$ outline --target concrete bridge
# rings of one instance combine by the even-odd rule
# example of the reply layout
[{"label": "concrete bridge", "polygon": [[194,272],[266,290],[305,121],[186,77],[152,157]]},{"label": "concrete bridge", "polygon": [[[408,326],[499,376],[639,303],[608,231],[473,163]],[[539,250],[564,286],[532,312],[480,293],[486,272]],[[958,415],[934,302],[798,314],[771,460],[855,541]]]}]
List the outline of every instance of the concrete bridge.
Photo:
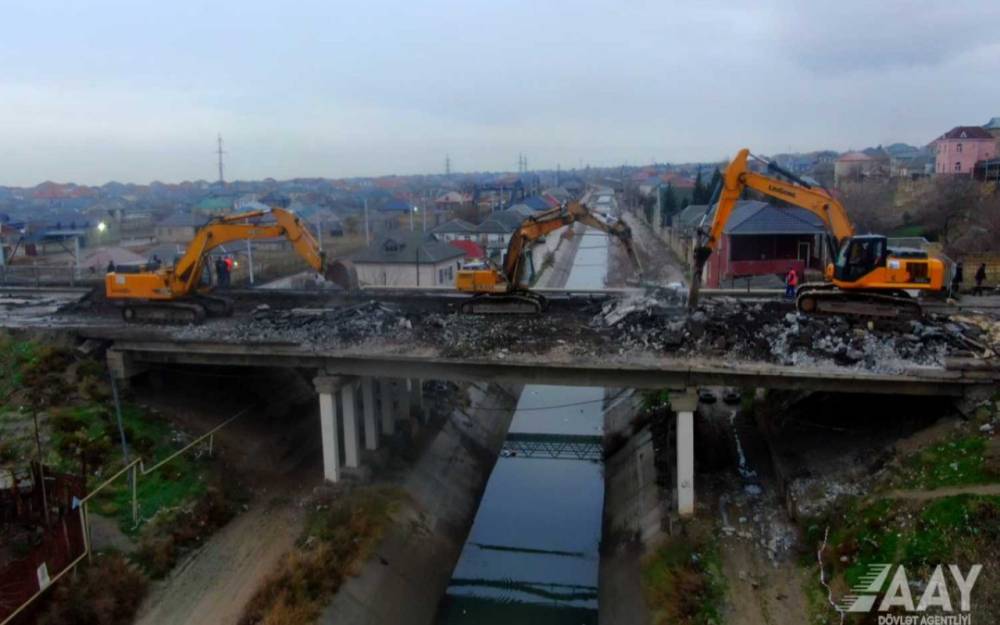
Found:
[{"label": "concrete bridge", "polygon": [[[1000,372],[981,363],[953,362],[951,367],[918,369],[892,374],[837,368],[784,367],[778,365],[644,357],[624,362],[597,357],[586,363],[521,354],[509,354],[503,359],[448,359],[432,353],[417,353],[338,350],[317,351],[296,344],[241,344],[196,342],[115,340],[108,352],[109,368],[118,379],[126,380],[152,366],[287,367],[317,371],[314,382],[319,401],[325,479],[338,482],[344,472],[360,469],[361,449],[377,450],[382,436],[392,435],[401,420],[418,427],[423,419],[423,380],[450,380],[671,390],[671,404],[676,413],[677,506],[681,514],[694,513],[694,412],[697,405],[696,387],[710,385],[835,392],[961,397],[976,388],[996,386]],[[527,445],[536,453],[562,454],[599,452],[596,441],[517,441],[513,445]]]}]

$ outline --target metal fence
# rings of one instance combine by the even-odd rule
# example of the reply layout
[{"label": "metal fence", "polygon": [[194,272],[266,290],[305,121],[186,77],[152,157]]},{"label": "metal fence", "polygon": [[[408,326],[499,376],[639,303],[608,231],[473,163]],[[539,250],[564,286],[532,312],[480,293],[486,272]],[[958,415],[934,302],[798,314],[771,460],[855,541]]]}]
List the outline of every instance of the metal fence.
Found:
[{"label": "metal fence", "polygon": [[141,521],[137,498],[137,487],[139,478],[155,471],[198,446],[206,445],[209,455],[213,450],[215,433],[249,411],[249,407],[240,411],[190,442],[181,449],[147,468],[141,456],[132,460],[85,496],[77,496],[83,492],[82,482],[76,495],[64,489],[48,492],[50,505],[59,504],[60,514],[47,531],[43,545],[44,549],[5,566],[0,576],[0,625],[9,625],[17,615],[26,611],[50,586],[72,570],[85,558],[91,555],[88,502],[110,485],[125,476],[129,476],[131,496],[131,513],[136,527]]},{"label": "metal fence", "polygon": [[45,467],[45,497],[42,491],[41,466],[35,463],[32,467],[30,480],[15,479],[12,488],[3,491],[2,504],[13,517],[5,526],[10,534],[5,542],[13,557],[0,568],[0,622],[20,611],[55,580],[87,554],[87,541],[84,530],[83,512],[79,504],[84,492],[83,479],[72,475],[56,473]]},{"label": "metal fence", "polygon": [[89,286],[103,283],[104,273],[88,270],[80,270],[70,266],[36,265],[0,265],[0,286]]}]

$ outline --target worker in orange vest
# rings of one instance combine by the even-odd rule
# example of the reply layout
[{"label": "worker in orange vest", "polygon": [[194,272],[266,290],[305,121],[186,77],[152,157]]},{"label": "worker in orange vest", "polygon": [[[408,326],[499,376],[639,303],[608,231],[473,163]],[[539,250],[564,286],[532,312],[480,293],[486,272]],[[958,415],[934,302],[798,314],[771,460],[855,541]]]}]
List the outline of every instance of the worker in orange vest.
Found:
[{"label": "worker in orange vest", "polygon": [[798,275],[793,267],[788,273],[785,280],[786,284],[786,289],[785,296],[790,299],[794,299],[798,283]]}]

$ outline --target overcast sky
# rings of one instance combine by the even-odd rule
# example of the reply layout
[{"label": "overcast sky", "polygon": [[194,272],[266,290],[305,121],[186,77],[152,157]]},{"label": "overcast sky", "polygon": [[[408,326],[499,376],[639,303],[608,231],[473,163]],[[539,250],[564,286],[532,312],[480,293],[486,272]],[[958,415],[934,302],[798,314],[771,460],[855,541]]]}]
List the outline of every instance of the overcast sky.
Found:
[{"label": "overcast sky", "polygon": [[82,183],[172,181],[215,177],[214,140],[220,131],[226,143],[227,178],[441,173],[448,153],[455,171],[516,169],[519,151],[536,167],[722,159],[744,145],[759,153],[856,148],[899,141],[923,145],[957,124],[982,124],[1000,112],[1000,1],[941,2],[770,0],[752,2],[423,0],[419,1],[263,0],[3,0],[0,55],[0,184],[31,185],[47,179]]}]

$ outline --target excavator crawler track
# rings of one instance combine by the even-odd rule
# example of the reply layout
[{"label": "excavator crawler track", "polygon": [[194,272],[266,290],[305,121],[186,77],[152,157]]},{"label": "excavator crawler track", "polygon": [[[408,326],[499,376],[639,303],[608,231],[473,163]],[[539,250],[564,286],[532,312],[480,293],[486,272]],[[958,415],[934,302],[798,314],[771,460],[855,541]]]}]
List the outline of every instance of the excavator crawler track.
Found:
[{"label": "excavator crawler track", "polygon": [[202,323],[207,317],[222,317],[231,316],[233,312],[233,303],[230,299],[213,295],[199,294],[181,301],[166,302],[162,301],[151,301],[129,302],[124,305],[122,311],[123,319],[129,323],[152,323],[182,325]]},{"label": "excavator crawler track", "polygon": [[187,302],[130,302],[122,307],[122,317],[128,323],[151,323],[181,325],[196,324],[202,323],[207,316],[206,308],[199,303]]},{"label": "excavator crawler track", "polygon": [[922,310],[918,302],[904,292],[890,293],[878,293],[862,291],[846,291],[833,287],[805,285],[798,293],[796,300],[796,307],[799,312],[812,315],[820,314],[897,319],[916,319],[922,316]]},{"label": "excavator crawler track", "polygon": [[521,314],[526,315],[539,314],[547,308],[547,302],[545,298],[538,294],[527,292],[515,292],[517,293],[493,294],[481,294],[474,296],[461,304],[461,313],[466,314],[478,314],[489,315],[493,314],[514,315]]}]

